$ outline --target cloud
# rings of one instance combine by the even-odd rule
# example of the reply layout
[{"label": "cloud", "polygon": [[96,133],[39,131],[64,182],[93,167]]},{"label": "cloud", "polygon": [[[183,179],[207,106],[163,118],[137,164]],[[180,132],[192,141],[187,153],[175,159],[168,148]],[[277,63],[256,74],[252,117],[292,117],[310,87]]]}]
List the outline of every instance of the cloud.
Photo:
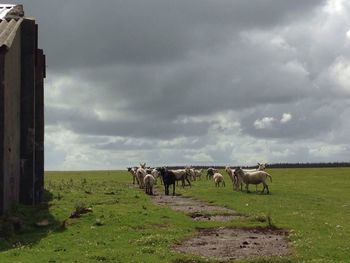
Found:
[{"label": "cloud", "polygon": [[335,61],[330,67],[330,77],[342,92],[348,95],[350,95],[350,61],[343,57],[338,57]]},{"label": "cloud", "polygon": [[109,169],[131,165],[144,161],[153,165],[172,164],[254,164],[258,161],[279,162],[291,161],[346,160],[350,148],[347,138],[350,131],[348,116],[350,112],[349,90],[350,46],[349,37],[350,5],[347,1],[333,0],[304,0],[288,1],[268,0],[236,1],[220,0],[216,1],[198,0],[183,1],[157,0],[99,1],[98,6],[90,0],[50,2],[41,0],[23,0],[26,15],[36,16],[39,24],[39,45],[47,54],[47,78],[45,82],[46,169]]},{"label": "cloud", "polygon": [[350,38],[350,28],[346,33],[346,36],[349,40]]},{"label": "cloud", "polygon": [[267,129],[272,127],[273,123],[276,120],[272,117],[265,117],[263,118],[259,120],[259,119],[254,122],[254,125],[256,129]]},{"label": "cloud", "polygon": [[289,122],[292,118],[292,115],[288,113],[283,113],[282,117],[280,121],[281,123],[285,123]]}]

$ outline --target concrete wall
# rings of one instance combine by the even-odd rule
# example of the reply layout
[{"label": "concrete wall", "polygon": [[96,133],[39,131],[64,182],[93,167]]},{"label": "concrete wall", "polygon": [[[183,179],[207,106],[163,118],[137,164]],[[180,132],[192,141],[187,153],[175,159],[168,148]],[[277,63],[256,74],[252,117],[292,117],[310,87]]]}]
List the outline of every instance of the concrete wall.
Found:
[{"label": "concrete wall", "polygon": [[29,205],[35,203],[34,185],[35,183],[35,74],[37,43],[37,34],[35,22],[34,20],[25,19],[22,23],[21,28],[22,39],[21,52],[21,66],[22,70],[21,75],[22,82],[21,89],[21,163],[20,193],[20,203]]},{"label": "concrete wall", "polygon": [[3,165],[4,165],[3,154],[4,136],[5,128],[3,124],[4,124],[4,91],[5,85],[4,80],[5,76],[5,50],[7,50],[3,47],[0,47],[0,215],[3,213],[4,209],[4,175],[3,170],[4,172]]},{"label": "concrete wall", "polygon": [[3,112],[3,116],[1,125],[3,126],[2,142],[2,157],[3,161],[2,170],[2,178],[0,178],[3,184],[0,192],[3,197],[3,202],[2,209],[5,211],[10,207],[12,203],[18,203],[19,199],[20,169],[20,98],[21,78],[18,77],[21,75],[21,35],[18,31],[10,49],[5,54],[4,58],[3,93],[3,103],[1,109]]},{"label": "concrete wall", "polygon": [[21,23],[19,29],[14,29],[15,37],[10,48],[4,46],[0,47],[0,215],[10,208],[12,203],[18,203],[28,205],[36,204],[41,202],[44,190],[44,89],[45,67],[45,56],[42,50],[37,49],[38,31],[37,25],[34,20],[25,18]]},{"label": "concrete wall", "polygon": [[43,50],[39,49],[37,53],[36,62],[35,90],[35,168],[34,191],[34,202],[37,203],[41,201],[43,196],[44,188],[44,80],[46,72],[45,69],[45,55],[43,54]]}]

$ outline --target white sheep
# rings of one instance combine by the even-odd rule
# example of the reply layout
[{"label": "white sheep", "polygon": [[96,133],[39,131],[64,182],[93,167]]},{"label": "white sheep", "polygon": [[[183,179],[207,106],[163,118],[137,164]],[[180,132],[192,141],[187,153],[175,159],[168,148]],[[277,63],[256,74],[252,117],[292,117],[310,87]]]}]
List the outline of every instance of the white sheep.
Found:
[{"label": "white sheep", "polygon": [[146,164],[144,163],[145,164],[140,164],[140,166],[137,170],[136,172],[136,176],[138,180],[140,189],[143,189],[144,187],[144,180],[143,180],[147,173],[146,172],[145,168]]},{"label": "white sheep", "polygon": [[194,170],[195,180],[197,179],[195,178],[199,178],[201,180],[202,173],[203,169],[198,169],[200,170],[194,169],[192,170]]},{"label": "white sheep", "polygon": [[216,169],[211,167],[207,169],[207,173],[206,178],[207,180],[212,178],[215,172],[216,173],[219,171]]},{"label": "white sheep", "polygon": [[152,174],[146,174],[143,179],[144,184],[145,188],[145,192],[146,194],[153,195],[153,187],[155,183],[155,179]]},{"label": "white sheep", "polygon": [[137,167],[128,167],[127,169],[130,173],[132,176],[133,180],[133,184],[135,184],[135,181],[139,184],[136,172],[137,171]]},{"label": "white sheep", "polygon": [[196,181],[196,176],[195,169],[190,167],[191,166],[187,166],[186,165],[185,170],[187,174],[187,177],[192,181]]},{"label": "white sheep", "polygon": [[201,179],[201,176],[203,169],[198,169],[200,170],[193,168],[192,168],[189,166],[188,165],[185,169],[187,173],[187,175],[191,180],[192,181],[196,181],[198,177],[199,178]]},{"label": "white sheep", "polygon": [[221,182],[223,187],[224,185],[225,187],[224,177],[219,173],[215,173],[213,176],[214,181],[216,186],[219,187],[220,185]]},{"label": "white sheep", "polygon": [[226,165],[225,170],[230,178],[232,182],[233,186],[233,189],[237,189],[238,187],[238,179],[233,170],[228,166],[227,167]]},{"label": "white sheep", "polygon": [[240,181],[246,184],[246,189],[248,193],[249,191],[249,184],[252,184],[257,185],[261,183],[262,183],[264,187],[262,191],[262,194],[266,188],[267,191],[267,194],[269,194],[269,190],[268,186],[266,182],[267,177],[269,177],[271,182],[272,182],[272,176],[266,172],[264,171],[244,172],[243,169],[239,168],[237,168],[236,170],[235,168],[235,173],[238,177]]},{"label": "white sheep", "polygon": [[151,173],[155,179],[155,184],[157,184],[157,181],[159,177],[162,185],[163,184],[162,177],[161,178],[160,173],[155,167],[151,172]]},{"label": "white sheep", "polygon": [[190,187],[191,185],[190,180],[188,178],[189,175],[188,170],[184,169],[179,169],[175,170],[169,170],[175,175],[175,179],[177,182],[180,181],[182,182],[182,186],[185,187],[185,179],[188,183]]},{"label": "white sheep", "polygon": [[248,172],[262,171],[265,170],[266,166],[266,163],[262,164],[258,163],[257,162],[258,166],[256,169],[242,169],[243,171]]},{"label": "white sheep", "polygon": [[[261,171],[265,170],[267,164],[266,163],[262,164],[261,165],[258,161],[257,165],[258,163],[258,167],[254,169],[241,169],[245,172],[250,172]],[[241,186],[241,191],[242,189],[242,182],[240,182]],[[256,192],[258,191],[257,188],[258,185],[256,185]],[[238,184],[239,184],[237,181],[237,188],[239,187]]]}]

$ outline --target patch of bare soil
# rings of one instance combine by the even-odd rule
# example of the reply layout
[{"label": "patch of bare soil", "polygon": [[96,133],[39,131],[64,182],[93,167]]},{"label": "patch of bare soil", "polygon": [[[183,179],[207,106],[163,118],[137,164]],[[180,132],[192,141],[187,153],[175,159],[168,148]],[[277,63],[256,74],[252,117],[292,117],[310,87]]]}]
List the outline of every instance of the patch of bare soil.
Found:
[{"label": "patch of bare soil", "polygon": [[171,208],[176,211],[183,212],[187,214],[206,214],[211,213],[215,214],[220,213],[224,213],[228,214],[231,213],[229,212],[234,213],[234,211],[226,208],[213,205],[209,205],[198,202],[197,203],[193,203],[189,205],[180,205],[174,204],[176,205],[170,205]]},{"label": "patch of bare soil", "polygon": [[196,221],[222,221],[220,222],[235,220],[242,219],[246,217],[239,215],[234,215],[230,214],[226,215],[227,214],[222,215],[198,214],[191,214],[193,215],[189,215]]},{"label": "patch of bare soil", "polygon": [[180,196],[176,196],[154,195],[153,198],[154,202],[161,205],[165,205],[171,208],[176,211],[185,213],[192,217],[195,220],[199,220],[204,221],[208,220],[217,221],[229,221],[234,219],[238,219],[240,216],[233,210],[218,206],[205,203],[191,198]]},{"label": "patch of bare soil", "polygon": [[219,260],[243,259],[266,256],[284,256],[289,254],[289,250],[287,238],[287,231],[283,230],[265,229],[238,229],[221,228],[217,229],[206,229],[200,230],[197,236],[185,241],[181,244],[175,247],[175,251],[187,253]]}]

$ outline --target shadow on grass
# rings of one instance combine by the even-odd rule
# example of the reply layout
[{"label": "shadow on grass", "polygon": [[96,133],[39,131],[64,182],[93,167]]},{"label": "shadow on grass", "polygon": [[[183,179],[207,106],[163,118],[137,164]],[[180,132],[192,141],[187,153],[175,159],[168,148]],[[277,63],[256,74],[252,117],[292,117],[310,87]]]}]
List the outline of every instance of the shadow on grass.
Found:
[{"label": "shadow on grass", "polygon": [[52,192],[45,190],[43,203],[34,206],[16,205],[11,208],[10,212],[1,217],[0,218],[0,252],[8,250],[17,247],[26,246],[30,246],[38,242],[50,233],[55,232],[61,232],[65,230],[65,222],[61,222],[55,219],[51,213],[50,215],[49,203],[53,198]]}]

